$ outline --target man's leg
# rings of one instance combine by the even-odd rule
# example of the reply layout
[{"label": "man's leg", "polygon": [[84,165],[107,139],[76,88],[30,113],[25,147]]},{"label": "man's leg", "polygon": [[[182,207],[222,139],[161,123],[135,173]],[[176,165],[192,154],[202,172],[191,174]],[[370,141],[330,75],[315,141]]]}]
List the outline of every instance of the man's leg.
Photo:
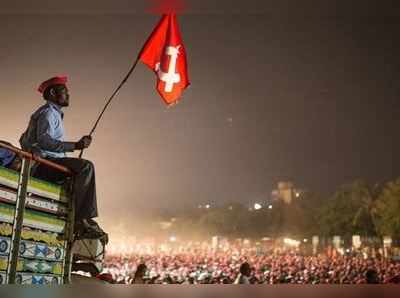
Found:
[{"label": "man's leg", "polygon": [[59,184],[64,182],[66,178],[66,175],[62,172],[58,170],[52,168],[43,164],[38,164],[32,168],[32,173],[33,177],[52,183]]},{"label": "man's leg", "polygon": [[84,159],[70,158],[60,158],[58,159],[54,159],[53,161],[70,169],[74,174],[74,184],[73,188],[75,204],[75,220],[76,222],[80,221],[84,219],[90,219],[98,216],[96,189],[95,176],[95,171],[93,163],[89,161]]},{"label": "man's leg", "polygon": [[[78,236],[78,237],[89,238],[101,238],[105,245],[108,241],[107,235],[93,219],[91,218],[98,217],[95,176],[95,171],[93,163],[85,159],[69,158],[60,158],[58,159],[51,159],[51,161],[69,168],[74,173],[74,180],[73,191],[75,206],[75,230]],[[58,182],[61,180],[65,179],[65,175],[60,172],[53,169],[46,168],[41,164],[36,171],[36,177],[44,179],[53,182]]]}]

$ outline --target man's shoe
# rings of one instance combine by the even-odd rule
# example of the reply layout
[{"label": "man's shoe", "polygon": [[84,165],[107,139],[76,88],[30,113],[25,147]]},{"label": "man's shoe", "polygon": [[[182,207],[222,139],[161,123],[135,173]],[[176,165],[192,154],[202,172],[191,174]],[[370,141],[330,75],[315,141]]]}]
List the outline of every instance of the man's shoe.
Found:
[{"label": "man's shoe", "polygon": [[82,226],[83,229],[78,232],[76,238],[77,239],[99,239],[105,246],[108,242],[108,235],[101,228],[93,219],[82,220],[83,225]]}]

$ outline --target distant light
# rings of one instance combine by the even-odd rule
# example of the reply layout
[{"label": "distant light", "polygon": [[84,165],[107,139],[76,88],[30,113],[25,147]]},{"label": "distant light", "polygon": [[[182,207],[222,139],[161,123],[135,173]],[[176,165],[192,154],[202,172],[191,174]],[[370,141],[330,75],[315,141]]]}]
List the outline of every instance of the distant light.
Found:
[{"label": "distant light", "polygon": [[300,193],[298,192],[296,192],[295,195],[298,199],[300,197]]},{"label": "distant light", "polygon": [[160,228],[164,230],[168,229],[172,226],[172,222],[160,222],[159,225],[160,223]]},{"label": "distant light", "polygon": [[262,207],[263,206],[258,203],[255,203],[254,205],[254,209],[257,210],[261,209]]},{"label": "distant light", "polygon": [[176,237],[174,236],[172,236],[169,238],[170,242],[175,242],[176,241]]},{"label": "distant light", "polygon": [[210,207],[210,205],[208,204],[204,206],[206,207],[204,208],[209,209]]},{"label": "distant light", "polygon": [[300,242],[296,240],[288,238],[284,238],[283,242],[288,245],[296,247],[299,246]]},{"label": "distant light", "polygon": [[271,205],[269,205],[268,208],[271,209],[274,207]]},{"label": "distant light", "polygon": [[307,240],[306,238],[302,241],[306,243],[307,241],[308,243],[308,238]]},{"label": "distant light", "polygon": [[349,253],[350,251],[350,249],[346,249],[346,252]]}]

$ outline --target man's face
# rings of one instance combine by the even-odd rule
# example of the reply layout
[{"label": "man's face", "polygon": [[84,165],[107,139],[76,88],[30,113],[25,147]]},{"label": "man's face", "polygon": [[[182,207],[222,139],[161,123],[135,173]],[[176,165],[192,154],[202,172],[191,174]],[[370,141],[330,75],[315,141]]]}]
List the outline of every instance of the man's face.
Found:
[{"label": "man's face", "polygon": [[66,86],[58,86],[53,89],[54,93],[53,99],[54,97],[54,102],[56,103],[62,107],[68,107],[69,105],[69,95],[68,90]]}]

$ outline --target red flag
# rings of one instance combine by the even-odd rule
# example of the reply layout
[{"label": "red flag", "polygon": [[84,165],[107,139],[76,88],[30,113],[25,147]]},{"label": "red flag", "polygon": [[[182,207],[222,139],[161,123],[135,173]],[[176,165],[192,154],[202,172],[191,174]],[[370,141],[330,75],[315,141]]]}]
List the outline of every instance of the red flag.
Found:
[{"label": "red flag", "polygon": [[157,90],[167,105],[177,102],[183,91],[190,84],[187,69],[186,53],[178,26],[176,15],[172,13],[162,16],[160,21],[145,44],[139,55],[139,59],[155,72],[157,76]]}]

